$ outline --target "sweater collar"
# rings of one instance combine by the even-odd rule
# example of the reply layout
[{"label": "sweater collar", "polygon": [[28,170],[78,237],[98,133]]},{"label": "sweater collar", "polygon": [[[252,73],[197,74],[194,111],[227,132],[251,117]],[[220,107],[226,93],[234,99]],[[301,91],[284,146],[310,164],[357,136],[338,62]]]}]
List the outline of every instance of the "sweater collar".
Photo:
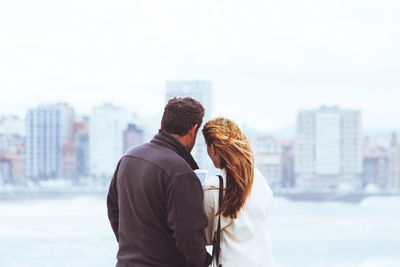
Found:
[{"label": "sweater collar", "polygon": [[163,130],[159,130],[159,132],[151,141],[152,143],[156,143],[162,146],[170,148],[183,158],[190,165],[193,170],[199,169],[199,168],[196,162],[193,157],[190,153],[187,148],[183,146],[183,144],[174,137],[165,131]]}]

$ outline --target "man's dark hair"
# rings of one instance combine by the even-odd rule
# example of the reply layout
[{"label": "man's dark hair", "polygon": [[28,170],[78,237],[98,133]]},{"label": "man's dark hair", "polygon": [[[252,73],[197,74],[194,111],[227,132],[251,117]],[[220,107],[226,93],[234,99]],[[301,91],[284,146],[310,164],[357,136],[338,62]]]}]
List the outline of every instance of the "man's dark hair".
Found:
[{"label": "man's dark hair", "polygon": [[161,123],[161,129],[171,134],[176,134],[180,136],[184,136],[193,126],[197,124],[198,126],[196,130],[196,133],[202,123],[204,114],[204,109],[201,103],[194,99],[190,97],[185,97],[183,98],[179,97],[175,97],[170,99],[164,109],[164,112]]}]

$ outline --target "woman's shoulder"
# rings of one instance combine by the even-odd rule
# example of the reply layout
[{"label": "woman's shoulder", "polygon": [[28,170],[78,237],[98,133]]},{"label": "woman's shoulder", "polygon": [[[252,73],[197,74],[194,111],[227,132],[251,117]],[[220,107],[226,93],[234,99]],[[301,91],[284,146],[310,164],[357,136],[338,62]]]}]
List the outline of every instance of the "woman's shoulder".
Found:
[{"label": "woman's shoulder", "polygon": [[203,186],[204,204],[209,206],[212,207],[216,207],[218,206],[219,192],[219,178],[216,174],[211,176],[207,176],[205,180],[202,185]]},{"label": "woman's shoulder", "polygon": [[203,188],[215,187],[219,187],[219,177],[217,175],[213,175],[211,176],[207,176],[204,182],[203,183]]}]

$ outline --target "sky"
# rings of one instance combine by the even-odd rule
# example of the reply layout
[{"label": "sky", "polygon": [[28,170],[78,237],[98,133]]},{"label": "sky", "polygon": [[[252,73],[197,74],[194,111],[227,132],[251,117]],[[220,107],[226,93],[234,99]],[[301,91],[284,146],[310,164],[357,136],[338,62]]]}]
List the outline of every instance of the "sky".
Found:
[{"label": "sky", "polygon": [[253,128],[269,131],[295,125],[298,110],[317,108],[321,105],[338,105],[344,108],[362,110],[363,127],[400,129],[400,34],[400,2],[393,0],[372,1],[368,0],[338,1],[294,0],[267,1],[255,0],[248,1],[228,0],[199,1],[187,0],[116,0],[112,1],[90,0],[50,1],[2,0],[0,4],[0,114],[23,116],[27,109],[42,104],[67,101],[79,113],[88,115],[93,107],[104,102],[112,102],[144,116],[161,113],[165,102],[165,82],[172,80],[210,80],[213,86],[213,115],[227,117]]}]

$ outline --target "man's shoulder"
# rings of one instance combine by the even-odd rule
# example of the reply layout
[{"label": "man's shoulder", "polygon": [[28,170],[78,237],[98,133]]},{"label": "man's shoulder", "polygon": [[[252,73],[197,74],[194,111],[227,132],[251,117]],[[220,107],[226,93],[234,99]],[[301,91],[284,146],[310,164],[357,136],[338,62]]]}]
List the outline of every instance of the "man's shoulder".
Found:
[{"label": "man's shoulder", "polygon": [[193,171],[188,163],[179,155],[171,149],[150,142],[132,148],[122,157],[128,160],[133,159],[144,161],[151,163],[157,166],[161,169],[165,171],[169,176],[177,176],[192,172]]},{"label": "man's shoulder", "polygon": [[124,157],[130,157],[142,159],[150,161],[159,162],[163,162],[167,161],[168,163],[175,162],[187,162],[183,158],[174,151],[166,147],[155,144],[155,143],[150,142],[132,148],[125,153]]},{"label": "man's shoulder", "polygon": [[131,147],[124,155],[125,156],[129,156],[129,155],[133,156],[134,155],[138,155],[138,153],[140,153],[146,150],[152,149],[152,143],[148,142],[135,146]]}]

